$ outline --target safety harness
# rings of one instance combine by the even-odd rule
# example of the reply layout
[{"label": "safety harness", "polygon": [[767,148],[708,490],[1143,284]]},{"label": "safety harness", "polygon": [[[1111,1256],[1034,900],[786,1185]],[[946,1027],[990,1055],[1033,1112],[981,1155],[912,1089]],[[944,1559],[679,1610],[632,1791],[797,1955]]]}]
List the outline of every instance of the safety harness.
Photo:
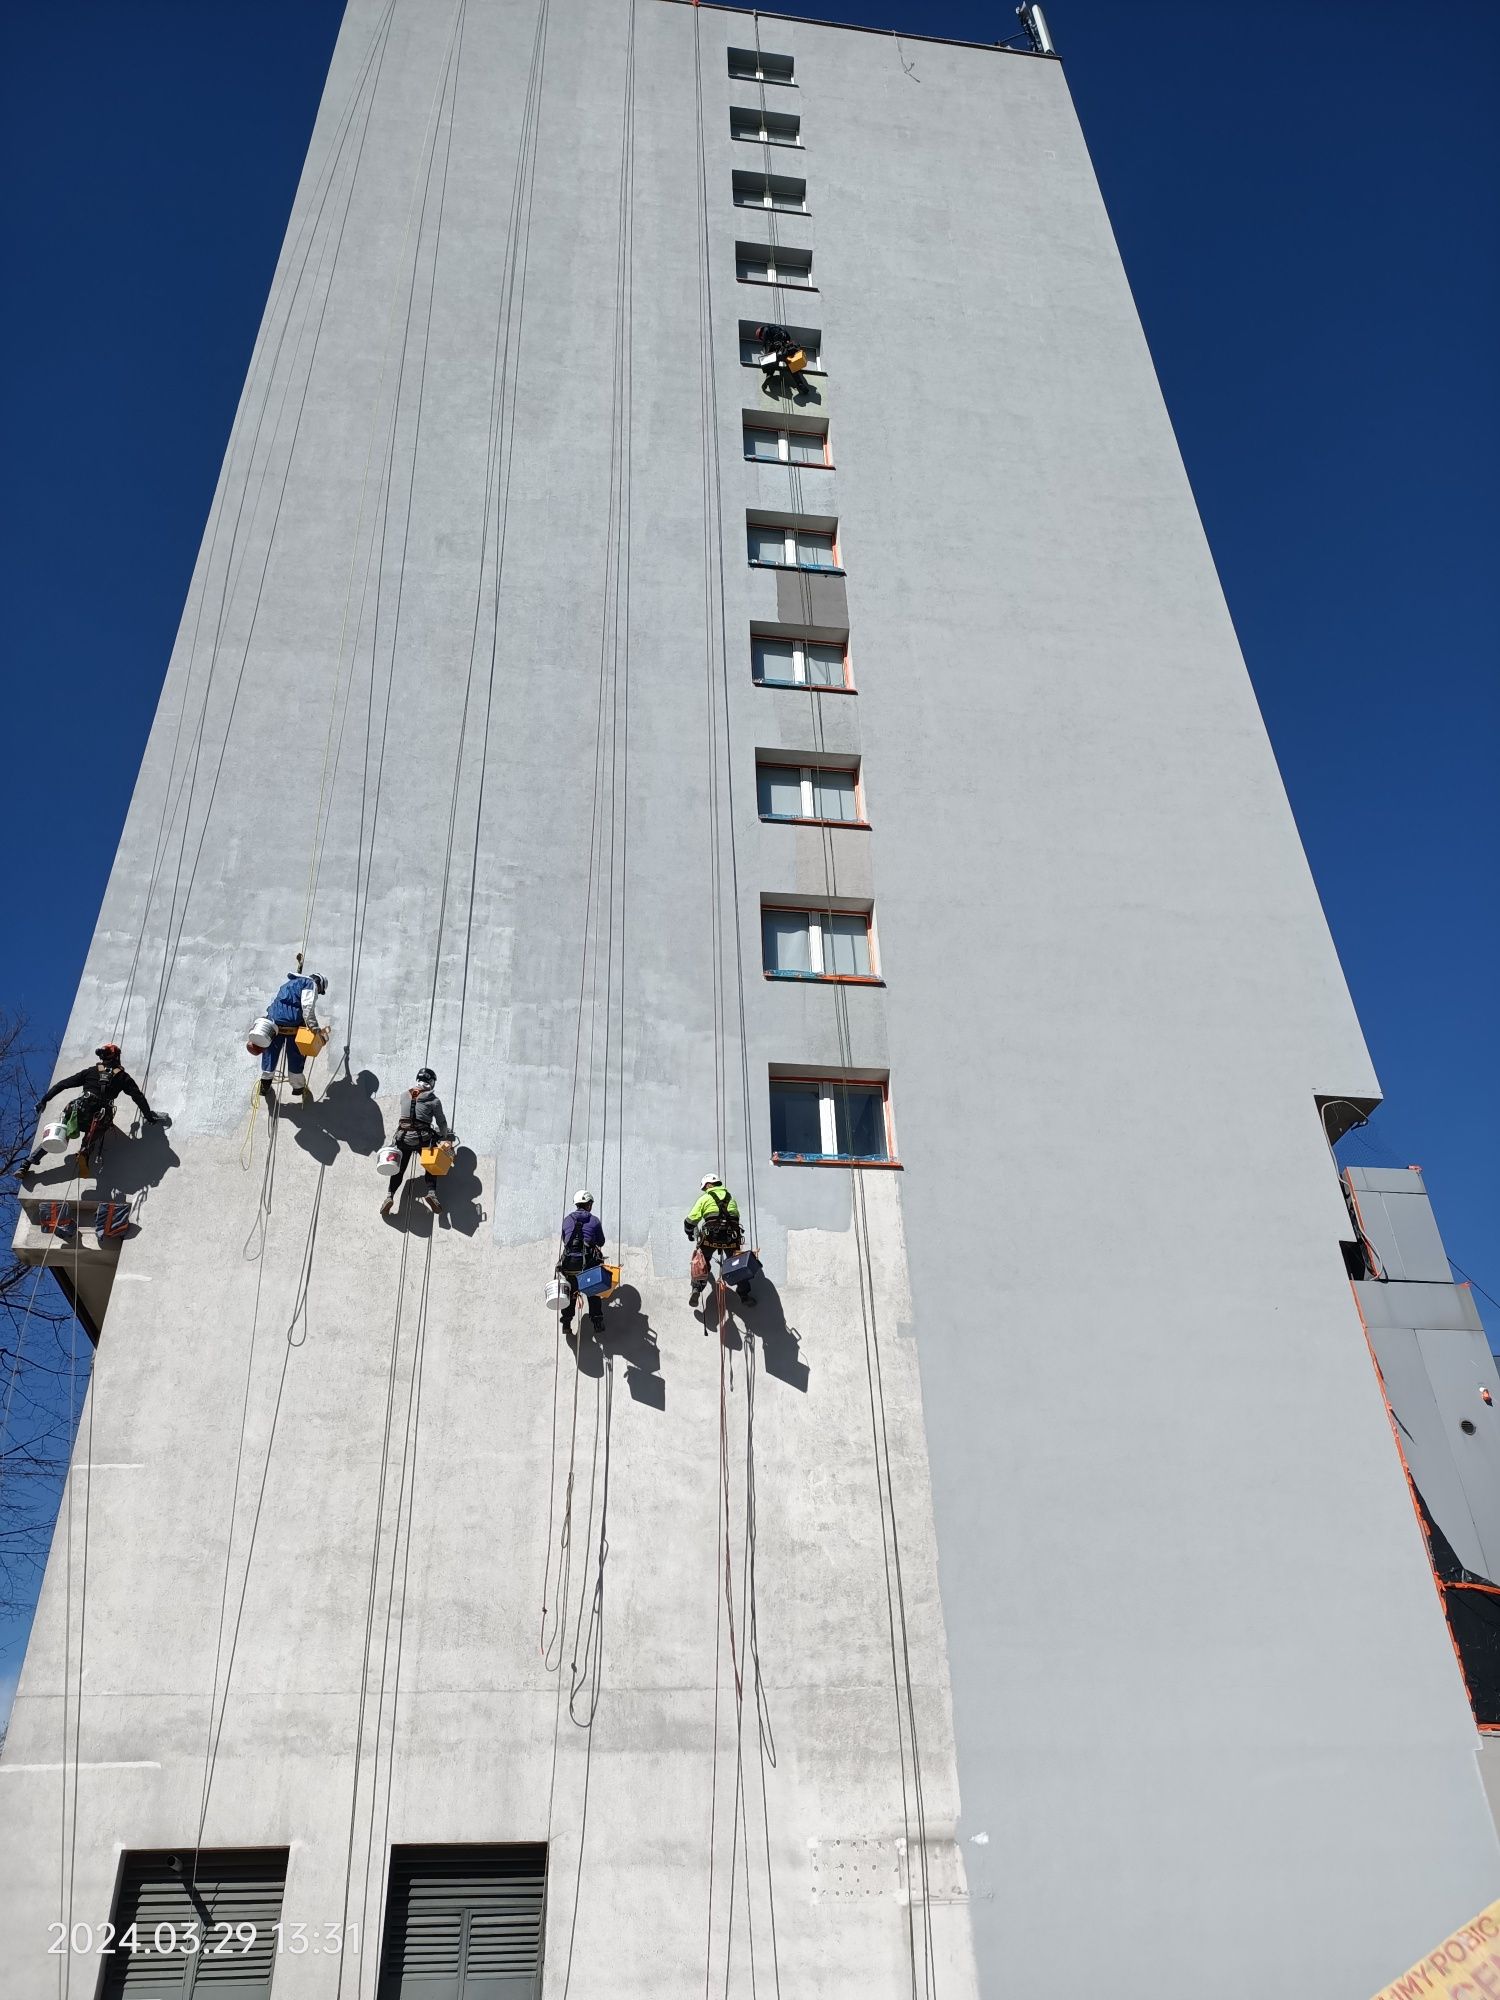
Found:
[{"label": "safety harness", "polygon": [[698,1227],[698,1241],[705,1246],[720,1249],[733,1249],[738,1247],[742,1239],[741,1219],[731,1213],[731,1196],[710,1188],[705,1192],[714,1204],[717,1211],[715,1215],[701,1218]]}]

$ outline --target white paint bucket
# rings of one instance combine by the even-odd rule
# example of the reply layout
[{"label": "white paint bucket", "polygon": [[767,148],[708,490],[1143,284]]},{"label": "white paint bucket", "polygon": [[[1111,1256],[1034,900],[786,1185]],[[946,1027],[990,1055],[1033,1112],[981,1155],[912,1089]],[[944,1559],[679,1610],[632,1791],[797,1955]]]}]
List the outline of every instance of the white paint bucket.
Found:
[{"label": "white paint bucket", "polygon": [[259,1053],[270,1047],[276,1037],[276,1030],[273,1023],[266,1017],[259,1017],[254,1021],[247,1035],[247,1050],[251,1053]]},{"label": "white paint bucket", "polygon": [[67,1151],[70,1143],[66,1123],[62,1121],[54,1121],[42,1127],[38,1139],[39,1148],[44,1152],[50,1154],[62,1154]]},{"label": "white paint bucket", "polygon": [[400,1169],[402,1162],[402,1150],[396,1146],[388,1146],[381,1151],[375,1162],[376,1171],[387,1177],[393,1177]]}]

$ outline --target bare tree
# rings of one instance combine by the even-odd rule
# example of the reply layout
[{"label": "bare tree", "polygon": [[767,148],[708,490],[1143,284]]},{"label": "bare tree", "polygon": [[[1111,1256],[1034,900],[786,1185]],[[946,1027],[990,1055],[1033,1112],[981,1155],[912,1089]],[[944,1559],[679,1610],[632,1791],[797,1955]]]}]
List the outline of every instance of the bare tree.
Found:
[{"label": "bare tree", "polygon": [[48,1270],[22,1261],[11,1247],[19,1215],[15,1180],[32,1144],[38,1063],[22,1017],[0,1013],[0,1280],[0,1612],[30,1609],[48,1551],[92,1357],[91,1347]]}]

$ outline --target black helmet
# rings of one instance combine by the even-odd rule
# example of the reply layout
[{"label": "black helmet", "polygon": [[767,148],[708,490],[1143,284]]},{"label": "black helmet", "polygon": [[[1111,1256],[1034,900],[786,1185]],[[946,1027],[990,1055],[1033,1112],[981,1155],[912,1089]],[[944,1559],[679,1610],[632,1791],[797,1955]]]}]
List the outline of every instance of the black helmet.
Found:
[{"label": "black helmet", "polygon": [[99,1061],[118,1065],[122,1052],[119,1044],[107,1042],[96,1049],[95,1054]]},{"label": "black helmet", "polygon": [[436,1080],[436,1074],[431,1068],[423,1067],[416,1072],[416,1081],[421,1084],[431,1086]]}]

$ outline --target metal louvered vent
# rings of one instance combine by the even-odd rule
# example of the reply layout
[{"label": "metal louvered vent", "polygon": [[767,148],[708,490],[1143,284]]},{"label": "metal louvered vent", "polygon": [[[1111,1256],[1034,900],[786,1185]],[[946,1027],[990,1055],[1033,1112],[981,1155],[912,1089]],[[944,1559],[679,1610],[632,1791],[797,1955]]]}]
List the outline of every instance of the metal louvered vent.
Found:
[{"label": "metal louvered vent", "polygon": [[541,1993],[542,1919],[546,1858],[545,1846],[396,1847],[392,1854],[379,2000],[537,2000]]},{"label": "metal louvered vent", "polygon": [[194,1863],[191,1847],[184,1850],[126,1853],[113,1918],[116,1927],[113,1951],[107,1959],[101,2000],[246,2000],[269,2000],[276,1963],[276,1924],[280,1921],[288,1850],[203,1851]]}]

